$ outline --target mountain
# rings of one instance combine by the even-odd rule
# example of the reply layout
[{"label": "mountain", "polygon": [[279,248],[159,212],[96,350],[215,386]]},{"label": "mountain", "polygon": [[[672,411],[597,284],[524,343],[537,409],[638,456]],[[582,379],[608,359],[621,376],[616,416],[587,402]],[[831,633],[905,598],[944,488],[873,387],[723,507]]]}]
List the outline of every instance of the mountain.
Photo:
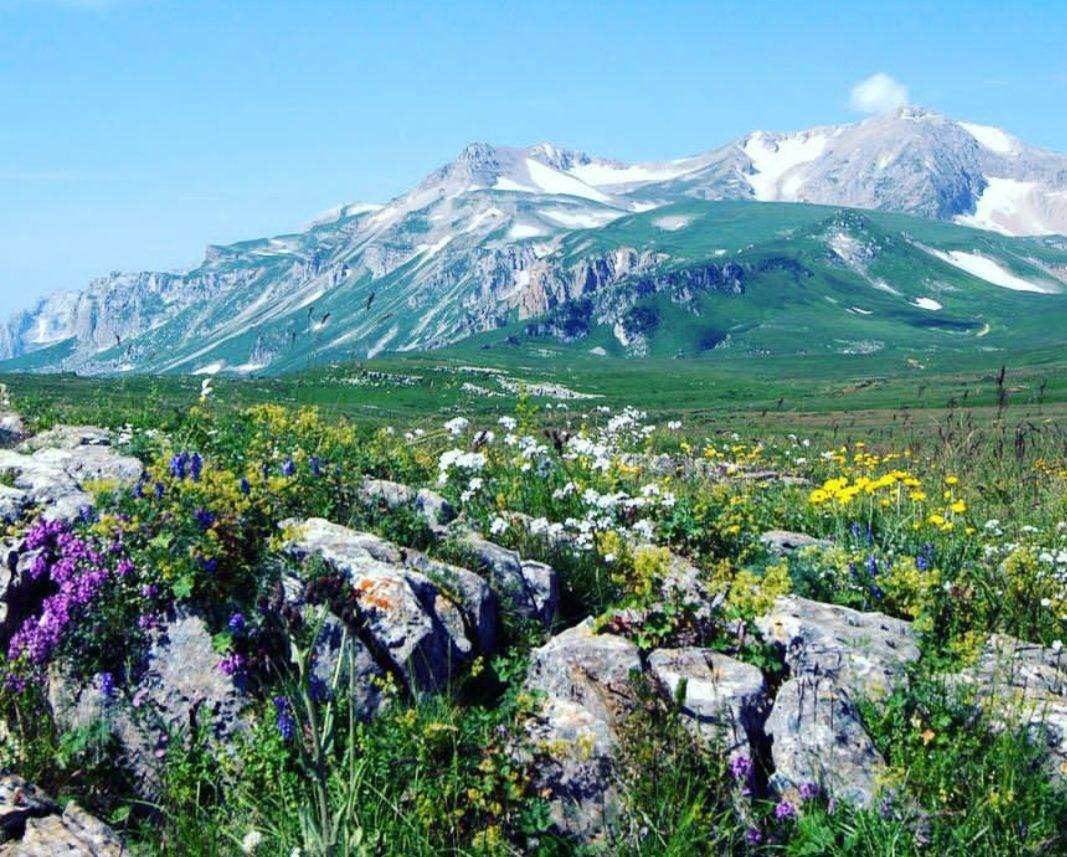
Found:
[{"label": "mountain", "polygon": [[[757,132],[710,152],[673,161],[628,164],[542,144],[522,149],[474,143],[412,190],[383,205],[352,202],[318,216],[300,233],[209,248],[201,265],[182,273],[112,273],[79,292],[54,294],[0,327],[0,368],[92,372],[278,372],[336,359],[374,356],[386,350],[434,349],[476,335],[518,340],[548,336],[613,353],[701,354],[722,349],[803,351],[812,345],[796,313],[808,318],[807,327],[862,349],[876,347],[955,347],[984,331],[981,347],[996,347],[988,337],[1056,317],[1062,307],[1067,257],[1061,234],[1067,233],[1067,157],[1026,146],[1001,130],[959,122],[915,107],[856,123],[785,134]],[[761,336],[774,328],[795,329],[795,335]],[[912,214],[941,224],[879,212]]]}]

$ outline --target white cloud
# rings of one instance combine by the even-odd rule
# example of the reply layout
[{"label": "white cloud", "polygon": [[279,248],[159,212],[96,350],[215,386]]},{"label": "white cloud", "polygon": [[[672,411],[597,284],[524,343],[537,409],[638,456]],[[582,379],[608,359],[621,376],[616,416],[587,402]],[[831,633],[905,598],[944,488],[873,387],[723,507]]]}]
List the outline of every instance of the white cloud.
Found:
[{"label": "white cloud", "polygon": [[850,96],[850,106],[852,110],[863,113],[876,114],[888,112],[908,104],[908,88],[888,74],[880,72],[868,77],[853,86]]}]

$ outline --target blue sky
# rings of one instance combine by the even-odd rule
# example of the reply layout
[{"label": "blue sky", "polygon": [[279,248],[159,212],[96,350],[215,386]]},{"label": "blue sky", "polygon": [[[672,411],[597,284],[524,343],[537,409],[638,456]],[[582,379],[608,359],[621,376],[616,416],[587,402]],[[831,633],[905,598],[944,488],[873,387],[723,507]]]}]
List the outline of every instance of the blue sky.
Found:
[{"label": "blue sky", "polygon": [[198,262],[205,245],[289,231],[338,201],[385,200],[407,188],[473,140],[522,145],[545,140],[623,159],[667,158],[709,149],[755,128],[783,130],[856,119],[848,94],[857,81],[882,71],[907,86],[911,101],[959,118],[999,125],[1034,144],[1067,151],[1067,3],[731,3],[448,2],[396,3],[151,0],[0,0],[0,313],[5,314],[49,290],[78,287],[109,270],[164,269]]}]

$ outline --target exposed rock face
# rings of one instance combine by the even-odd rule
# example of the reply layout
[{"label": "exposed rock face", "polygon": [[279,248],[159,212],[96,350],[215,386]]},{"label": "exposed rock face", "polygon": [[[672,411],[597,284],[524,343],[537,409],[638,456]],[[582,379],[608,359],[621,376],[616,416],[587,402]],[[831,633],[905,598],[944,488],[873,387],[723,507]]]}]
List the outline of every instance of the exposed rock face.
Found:
[{"label": "exposed rock face", "polygon": [[5,775],[0,780],[0,855],[14,857],[54,857],[59,854],[74,857],[117,857],[124,852],[122,842],[107,825],[85,812],[75,803],[69,802],[61,814],[58,805],[36,788],[15,775]]},{"label": "exposed rock face", "polygon": [[305,521],[285,521],[281,526],[290,535],[283,550],[297,561],[316,556],[345,577],[353,590],[359,612],[354,630],[381,668],[400,680],[408,693],[446,689],[454,669],[469,663],[478,653],[492,651],[496,626],[496,600],[487,584],[470,571],[434,561],[413,551],[407,551],[373,535],[357,532],[315,517]]},{"label": "exposed rock face", "polygon": [[15,485],[6,487],[0,498],[0,507],[7,521],[14,520],[32,506],[44,506],[43,516],[49,519],[73,520],[92,500],[85,488],[86,483],[99,480],[130,484],[137,481],[143,473],[143,466],[137,459],[117,453],[111,446],[106,432],[93,428],[63,426],[24,442],[17,451],[0,448],[0,472],[6,473]]},{"label": "exposed rock face", "polygon": [[584,840],[594,840],[610,827],[618,811],[619,796],[613,756],[618,740],[616,729],[619,719],[632,709],[634,702],[632,675],[643,670],[637,647],[619,636],[594,634],[591,619],[556,636],[532,653],[526,688],[546,694],[540,714],[529,725],[528,734],[538,756],[536,788],[549,792],[553,822],[560,831]]},{"label": "exposed rock face", "polygon": [[802,533],[798,533],[782,530],[770,530],[760,535],[760,540],[771,552],[786,554],[802,548],[813,546],[828,546],[830,542],[823,539],[818,539]]},{"label": "exposed rock face", "polygon": [[513,607],[519,615],[534,619],[546,627],[551,627],[559,610],[560,588],[558,576],[552,568],[542,563],[522,559],[516,552],[492,543],[474,533],[464,533],[459,540],[460,545],[475,557],[480,571],[485,573],[494,586]]},{"label": "exposed rock face", "polygon": [[449,502],[438,493],[428,489],[414,489],[406,485],[388,480],[368,479],[361,485],[360,496],[366,503],[377,502],[391,510],[411,505],[425,520],[432,531],[437,534],[443,533],[446,526],[456,518],[456,512]]},{"label": "exposed rock face", "polygon": [[1027,643],[1005,635],[993,634],[987,641],[976,664],[949,679],[955,685],[973,688],[978,702],[993,719],[1003,725],[1022,724],[1028,727],[1033,736],[1047,745],[1050,756],[1050,769],[1054,777],[1067,781],[1067,652]]},{"label": "exposed rock face", "polygon": [[918,637],[909,623],[877,613],[866,613],[792,596],[777,599],[771,614],[756,619],[756,625],[767,641],[779,644],[793,676],[780,687],[766,725],[766,733],[771,739],[775,772],[770,785],[788,795],[805,782],[815,782],[831,796],[868,807],[877,795],[879,776],[886,766],[865,729],[854,701],[860,697],[877,699],[906,684],[906,666],[919,658]]},{"label": "exposed rock face", "polygon": [[49,677],[49,700],[58,723],[69,729],[101,720],[109,722],[124,751],[123,761],[136,777],[145,794],[152,794],[158,789],[161,760],[172,735],[187,735],[194,726],[210,740],[222,745],[235,734],[247,728],[247,721],[242,713],[249,700],[232,679],[219,670],[219,655],[212,647],[212,637],[202,617],[184,614],[175,617],[155,633],[143,667],[125,699],[105,695],[98,680],[79,686],[55,671]]},{"label": "exposed rock face", "polygon": [[648,657],[649,670],[664,688],[668,696],[676,698],[684,683],[684,693],[679,700],[687,725],[711,741],[720,742],[730,756],[744,755],[751,759],[755,758],[758,744],[769,707],[764,677],[760,669],[722,654],[699,648],[654,650]]},{"label": "exposed rock face", "polygon": [[786,661],[794,676],[823,676],[833,679],[850,694],[876,698],[891,693],[906,681],[905,668],[919,658],[918,636],[909,623],[880,613],[864,613],[846,607],[824,604],[795,596],[779,597],[769,615],[755,619],[755,623],[766,640],[782,647]]},{"label": "exposed rock face", "polygon": [[885,769],[885,762],[875,747],[850,696],[831,679],[808,675],[785,682],[779,690],[764,729],[772,741],[772,755],[775,771],[770,784],[779,792],[794,799],[802,783],[817,783],[827,795],[864,807],[872,805],[879,788],[879,780]]}]

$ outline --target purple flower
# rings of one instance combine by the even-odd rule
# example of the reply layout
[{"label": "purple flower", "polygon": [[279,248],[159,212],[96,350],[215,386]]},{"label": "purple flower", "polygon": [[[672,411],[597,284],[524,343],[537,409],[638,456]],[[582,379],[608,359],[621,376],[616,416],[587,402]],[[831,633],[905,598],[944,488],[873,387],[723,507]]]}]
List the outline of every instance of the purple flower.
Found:
[{"label": "purple flower", "polygon": [[291,705],[285,696],[274,696],[273,701],[276,711],[276,723],[279,733],[284,741],[288,741],[292,739],[295,733],[296,727],[296,722],[292,715]]},{"label": "purple flower", "polygon": [[157,482],[155,486],[155,493],[157,501],[161,500],[163,498],[165,491],[165,487],[161,482]]},{"label": "purple flower", "polygon": [[312,674],[309,679],[309,695],[314,702],[319,703],[326,701],[330,695],[329,687],[323,679],[316,675]]},{"label": "purple flower", "polygon": [[251,487],[249,482],[247,478],[242,477],[240,481],[239,488],[241,494],[246,496],[250,494]]},{"label": "purple flower", "polygon": [[229,619],[227,626],[230,632],[236,635],[243,633],[246,628],[246,623],[245,618],[241,612],[234,612]]},{"label": "purple flower", "polygon": [[191,478],[195,482],[199,482],[203,468],[203,459],[199,453],[194,453],[189,461],[189,470]]},{"label": "purple flower", "polygon": [[231,677],[239,675],[244,671],[246,664],[245,657],[241,654],[236,652],[232,652],[221,660],[218,666],[219,670],[226,675]]},{"label": "purple flower", "polygon": [[116,574],[120,577],[124,577],[132,573],[136,570],[133,562],[128,559],[124,558],[118,564],[116,568]]},{"label": "purple flower", "polygon": [[296,466],[292,456],[287,456],[281,466],[281,474],[285,477],[292,477],[296,471]]},{"label": "purple flower", "polygon": [[797,807],[791,802],[782,798],[775,807],[775,817],[780,820],[795,818],[797,814]]},{"label": "purple flower", "polygon": [[802,800],[809,801],[816,799],[819,795],[821,790],[818,784],[812,781],[805,781],[800,784],[799,789],[799,793]]},{"label": "purple flower", "polygon": [[132,496],[136,499],[143,499],[144,495],[143,485],[143,481],[139,480],[135,486],[132,490]]},{"label": "purple flower", "polygon": [[187,467],[189,462],[189,454],[184,451],[173,456],[169,462],[169,471],[174,478],[180,481],[185,479]]},{"label": "purple flower", "polygon": [[141,593],[143,598],[150,599],[154,599],[159,594],[158,586],[154,584],[147,584],[142,587]]},{"label": "purple flower", "polygon": [[103,696],[109,698],[113,697],[115,692],[115,683],[113,674],[110,672],[102,672],[99,676],[99,687]]},{"label": "purple flower", "polygon": [[86,504],[79,507],[78,512],[79,519],[85,524],[92,523],[94,519],[94,508],[90,505]]},{"label": "purple flower", "polygon": [[313,455],[310,459],[310,466],[312,474],[317,478],[322,476],[322,472],[318,456]]},{"label": "purple flower", "polygon": [[752,770],[752,761],[748,756],[740,755],[732,758],[729,763],[730,772],[735,780],[744,780],[748,778]]},{"label": "purple flower", "polygon": [[869,555],[866,563],[868,572],[871,577],[877,576],[879,570],[877,561],[874,554]]},{"label": "purple flower", "polygon": [[763,836],[760,830],[755,827],[751,827],[746,830],[745,837],[747,844],[751,846],[757,846],[762,842]]},{"label": "purple flower", "polygon": [[208,530],[215,522],[216,518],[213,512],[209,510],[201,508],[195,512],[195,518],[202,530]]}]

